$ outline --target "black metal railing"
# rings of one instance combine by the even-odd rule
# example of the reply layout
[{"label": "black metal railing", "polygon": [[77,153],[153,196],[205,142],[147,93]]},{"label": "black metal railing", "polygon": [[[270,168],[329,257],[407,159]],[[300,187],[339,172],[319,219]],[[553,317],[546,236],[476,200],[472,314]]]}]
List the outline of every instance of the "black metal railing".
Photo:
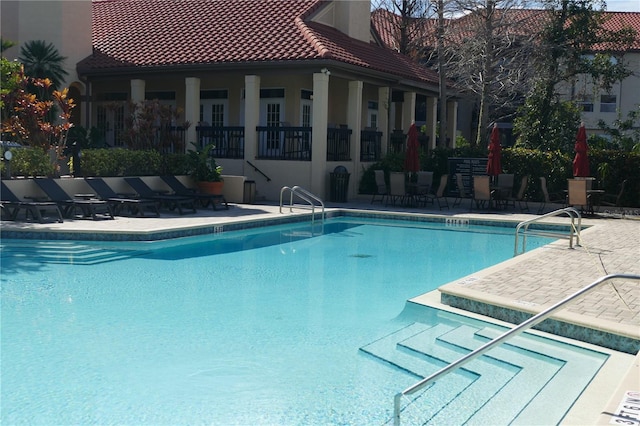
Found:
[{"label": "black metal railing", "polygon": [[389,150],[388,148],[389,153],[403,153],[405,150],[405,145],[406,135],[400,130],[395,130],[390,134],[389,146]]},{"label": "black metal railing", "polygon": [[312,131],[311,127],[273,126],[257,126],[256,130],[258,134],[258,145],[257,158],[263,159],[311,161],[311,135]]},{"label": "black metal railing", "polygon": [[350,151],[352,130],[347,128],[327,128],[327,161],[351,161]]},{"label": "black metal railing", "polygon": [[360,161],[367,162],[373,162],[381,160],[382,142],[382,132],[374,130],[363,130],[361,133],[361,140]]},{"label": "black metal railing", "polygon": [[198,145],[201,147],[213,143],[215,147],[210,154],[216,158],[221,158],[240,159],[244,158],[244,127],[238,126],[227,126],[223,127],[205,126],[196,126]]}]

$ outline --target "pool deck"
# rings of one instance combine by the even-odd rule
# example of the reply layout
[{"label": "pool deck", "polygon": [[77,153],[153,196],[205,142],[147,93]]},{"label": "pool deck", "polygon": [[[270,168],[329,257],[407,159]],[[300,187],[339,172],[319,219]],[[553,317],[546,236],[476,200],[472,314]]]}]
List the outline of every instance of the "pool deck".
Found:
[{"label": "pool deck", "polygon": [[[435,298],[448,305],[507,321],[520,322],[508,316],[514,312],[536,314],[605,275],[619,273],[640,275],[640,215],[637,209],[622,217],[611,214],[604,214],[582,219],[583,228],[580,245],[570,249],[567,240],[561,240],[526,253],[443,286],[439,290],[413,299],[418,302],[433,305]],[[114,220],[68,220],[63,223],[2,222],[2,231],[37,232],[144,234],[180,229],[200,228],[239,222],[261,220],[268,221],[276,217],[310,214],[308,209],[285,209],[280,214],[278,204],[230,204],[230,210],[200,210],[195,214],[180,216],[165,213],[159,218],[152,217],[140,218],[118,217]],[[616,336],[633,341],[640,341],[640,282],[615,280],[601,286],[571,304],[552,318],[583,328],[587,334],[596,335],[605,340]],[[512,212],[468,212],[468,200],[463,208],[441,210],[430,208],[399,208],[369,203],[369,198],[363,198],[356,202],[328,204],[327,208],[370,210],[416,214],[433,214],[447,217],[519,222],[536,216]],[[636,356],[627,372],[616,378],[617,391],[607,394],[606,399],[612,399],[604,412],[614,413],[626,391],[640,391],[640,372],[638,361],[640,356]],[[605,413],[596,421],[590,416],[589,424],[608,424],[611,417]],[[545,220],[554,223],[569,223],[567,218],[558,217]],[[538,206],[530,202],[531,211],[535,212]],[[600,405],[604,395],[600,394]]]}]

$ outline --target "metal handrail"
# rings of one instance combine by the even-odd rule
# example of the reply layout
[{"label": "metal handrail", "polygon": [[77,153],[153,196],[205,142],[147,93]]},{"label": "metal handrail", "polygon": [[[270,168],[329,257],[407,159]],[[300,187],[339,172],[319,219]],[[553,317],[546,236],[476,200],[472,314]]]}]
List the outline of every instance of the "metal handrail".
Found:
[{"label": "metal handrail", "polygon": [[265,177],[268,182],[271,181],[271,178],[269,177],[263,172],[259,169],[252,163],[248,160],[246,160],[247,163],[255,169],[253,170],[259,173]]},{"label": "metal handrail", "polygon": [[[581,217],[579,211],[572,207],[565,208],[553,211],[538,217],[521,222],[517,225],[515,233],[514,252],[514,256],[521,254],[518,250],[518,242],[521,229],[523,228],[522,254],[526,249],[526,238],[527,234],[534,234],[544,236],[550,236],[569,239],[569,247],[573,249],[573,242],[574,234],[576,237],[576,245],[580,245]],[[558,233],[539,231],[530,232],[528,228],[530,224],[537,222],[544,218],[558,216],[562,214],[567,214],[571,219],[571,223],[569,232],[567,236]],[[576,227],[575,220],[577,217],[577,225]]]},{"label": "metal handrail", "polygon": [[568,303],[592,290],[601,284],[609,280],[618,278],[623,279],[640,280],[640,275],[624,274],[611,274],[602,277],[576,292],[560,301],[512,329],[509,330],[461,358],[399,393],[394,396],[394,426],[400,426],[400,403],[403,396],[411,394],[434,382],[445,375],[456,370],[465,364],[473,360],[499,344],[547,319],[554,312]]},{"label": "metal handrail", "polygon": [[290,193],[290,197],[289,204],[290,212],[293,212],[293,198],[294,194],[303,200],[307,202],[311,206],[312,210],[312,225],[314,224],[315,218],[315,209],[316,205],[314,201],[318,203],[322,208],[322,212],[321,216],[322,220],[322,223],[324,223],[325,215],[325,206],[323,202],[319,197],[303,188],[299,186],[295,186],[292,188],[287,186],[283,186],[280,192],[280,207],[279,212],[282,213],[283,201],[283,196],[284,192],[288,190]]}]

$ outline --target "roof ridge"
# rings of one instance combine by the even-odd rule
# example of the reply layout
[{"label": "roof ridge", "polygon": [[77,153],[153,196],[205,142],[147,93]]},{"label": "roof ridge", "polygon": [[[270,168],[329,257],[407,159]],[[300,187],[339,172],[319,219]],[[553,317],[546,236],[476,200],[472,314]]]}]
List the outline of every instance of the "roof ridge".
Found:
[{"label": "roof ridge", "polygon": [[319,53],[320,57],[325,58],[329,56],[330,54],[329,50],[316,35],[314,31],[306,24],[302,18],[296,16],[295,21],[296,25],[300,30],[304,39]]}]

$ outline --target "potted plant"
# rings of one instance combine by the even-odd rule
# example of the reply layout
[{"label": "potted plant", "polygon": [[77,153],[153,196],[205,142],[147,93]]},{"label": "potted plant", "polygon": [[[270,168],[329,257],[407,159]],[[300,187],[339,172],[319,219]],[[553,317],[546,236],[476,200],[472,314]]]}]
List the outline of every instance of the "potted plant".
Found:
[{"label": "potted plant", "polygon": [[215,144],[209,144],[201,148],[192,142],[196,149],[189,151],[189,174],[195,181],[201,192],[210,194],[221,195],[224,183],[221,175],[222,171],[222,167],[217,164],[210,152],[215,148]]}]

